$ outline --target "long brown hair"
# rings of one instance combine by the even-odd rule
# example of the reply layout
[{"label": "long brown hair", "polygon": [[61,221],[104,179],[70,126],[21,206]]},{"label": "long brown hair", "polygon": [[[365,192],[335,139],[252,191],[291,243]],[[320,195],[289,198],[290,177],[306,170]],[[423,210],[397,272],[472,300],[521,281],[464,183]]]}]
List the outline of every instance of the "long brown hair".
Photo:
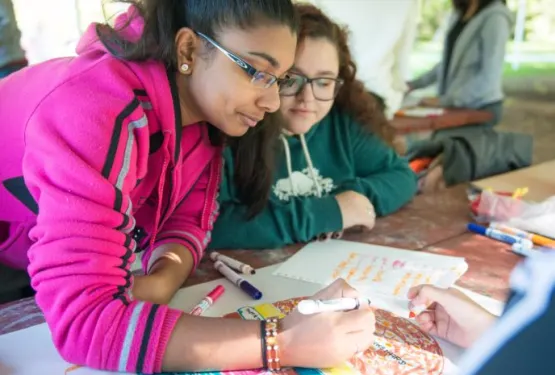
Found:
[{"label": "long brown hair", "polygon": [[337,95],[334,105],[349,114],[359,123],[391,145],[393,140],[393,130],[389,125],[384,113],[383,103],[381,103],[367,90],[362,82],[356,78],[357,67],[352,57],[348,43],[349,33],[348,28],[335,23],[319,8],[310,4],[294,4],[300,18],[300,26],[298,43],[302,43],[304,39],[309,38],[319,39],[324,37],[337,47],[339,58],[339,78],[343,79],[344,83]]},{"label": "long brown hair", "polygon": [[238,138],[228,138],[228,144],[232,152],[234,163],[234,184],[237,189],[239,200],[247,206],[247,218],[252,219],[265,208],[270,195],[273,182],[276,156],[279,145],[277,141],[281,132],[283,121],[280,111],[274,113],[266,114],[263,120],[255,128],[251,128],[246,134]]}]

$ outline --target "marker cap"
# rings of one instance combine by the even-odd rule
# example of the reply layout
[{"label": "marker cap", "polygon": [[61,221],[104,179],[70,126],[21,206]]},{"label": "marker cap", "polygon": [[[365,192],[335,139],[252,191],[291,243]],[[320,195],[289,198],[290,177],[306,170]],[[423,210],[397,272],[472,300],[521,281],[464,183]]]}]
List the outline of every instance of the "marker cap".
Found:
[{"label": "marker cap", "polygon": [[218,299],[225,291],[225,290],[224,286],[220,285],[219,285],[209,293],[208,296],[209,297],[214,301]]},{"label": "marker cap", "polygon": [[253,299],[258,300],[262,298],[262,292],[245,280],[243,280],[240,284],[240,288],[246,293],[253,298]]}]

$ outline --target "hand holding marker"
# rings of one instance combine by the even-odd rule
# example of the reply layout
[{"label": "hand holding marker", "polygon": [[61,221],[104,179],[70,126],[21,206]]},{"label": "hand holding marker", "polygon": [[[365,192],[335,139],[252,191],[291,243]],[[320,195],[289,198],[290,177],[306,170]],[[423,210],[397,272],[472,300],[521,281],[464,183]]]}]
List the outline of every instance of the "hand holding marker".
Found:
[{"label": "hand holding marker", "polygon": [[358,309],[362,306],[366,305],[369,306],[371,302],[369,298],[337,298],[339,299],[325,300],[302,300],[297,307],[299,312],[304,315],[307,315],[325,312],[346,311]]},{"label": "hand holding marker", "polygon": [[412,306],[409,308],[409,318],[412,319],[416,318],[419,315],[425,311],[427,311],[429,310],[429,306],[427,305],[422,304],[418,305]]}]

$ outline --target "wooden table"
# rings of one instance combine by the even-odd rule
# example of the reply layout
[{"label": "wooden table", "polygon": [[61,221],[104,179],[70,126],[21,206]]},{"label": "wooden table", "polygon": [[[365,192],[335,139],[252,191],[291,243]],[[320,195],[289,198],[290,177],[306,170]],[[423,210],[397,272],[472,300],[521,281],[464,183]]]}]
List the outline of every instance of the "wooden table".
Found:
[{"label": "wooden table", "polygon": [[477,187],[483,189],[491,188],[498,191],[513,191],[524,186],[530,188],[524,199],[532,201],[539,202],[555,195],[555,160],[553,160],[525,168],[476,181],[471,184]]},{"label": "wooden table", "polygon": [[425,131],[442,129],[467,125],[483,123],[492,120],[493,114],[489,111],[470,109],[445,109],[442,115],[426,117],[414,117],[401,115],[397,115],[389,122],[397,134],[404,134]]},{"label": "wooden table", "polygon": [[[349,233],[344,238],[350,240],[448,255],[464,256],[470,265],[469,270],[459,281],[460,285],[469,289],[501,300],[506,297],[508,290],[508,274],[520,258],[506,250],[503,245],[489,239],[466,233],[466,224],[470,220],[465,186],[459,186],[442,191],[436,195],[421,195],[416,197],[412,203],[397,213],[385,218],[379,219],[373,231],[366,233]],[[35,325],[45,322],[43,316],[31,297],[20,301],[0,306],[0,335]],[[258,268],[282,262],[299,250],[301,246],[292,246],[283,249],[263,251],[234,250],[221,252],[248,263]],[[195,273],[187,282],[188,286],[213,280],[221,276],[214,271],[209,260],[204,259]]]},{"label": "wooden table", "polygon": [[492,113],[487,111],[470,109],[446,109],[442,115],[429,117],[414,117],[397,115],[390,121],[390,125],[393,127],[395,136],[394,142],[396,150],[403,155],[412,142],[419,140],[429,138],[434,131],[442,129],[482,123],[489,121],[493,118]]}]

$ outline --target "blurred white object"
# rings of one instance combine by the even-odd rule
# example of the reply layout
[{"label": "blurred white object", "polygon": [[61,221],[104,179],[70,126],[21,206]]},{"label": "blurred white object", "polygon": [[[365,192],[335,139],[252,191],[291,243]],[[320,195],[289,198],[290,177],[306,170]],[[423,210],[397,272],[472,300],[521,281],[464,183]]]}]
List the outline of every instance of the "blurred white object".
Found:
[{"label": "blurred white object", "polygon": [[541,203],[537,204],[530,204],[526,205],[520,216],[514,218],[509,220],[505,224],[524,230],[542,235],[551,238],[555,238],[555,196],[554,196]]},{"label": "blurred white object", "polygon": [[350,46],[358,67],[358,78],[364,82],[367,89],[384,98],[387,108],[387,114],[390,119],[401,106],[407,88],[406,82],[409,77],[409,60],[415,39],[419,14],[418,0],[405,0],[401,1],[383,0],[362,1],[358,0],[311,0],[337,22],[347,25],[351,31]]},{"label": "blurred white object", "polygon": [[488,221],[500,222],[509,226],[555,239],[555,195],[542,202],[536,203],[515,199],[508,196],[497,195],[492,192],[484,191],[481,195],[480,202],[478,209],[479,216]]},{"label": "blurred white object", "polygon": [[411,107],[413,108],[408,108],[401,110],[400,114],[404,116],[413,117],[434,117],[443,115],[445,111],[443,108],[418,107]]},{"label": "blurred white object", "polygon": [[55,58],[75,55],[75,47],[83,32],[90,23],[111,21],[115,15],[123,11],[128,7],[129,3],[108,2],[103,10],[103,0],[12,0],[15,9],[17,21],[22,34],[22,45],[26,52],[27,58],[32,64]]}]

